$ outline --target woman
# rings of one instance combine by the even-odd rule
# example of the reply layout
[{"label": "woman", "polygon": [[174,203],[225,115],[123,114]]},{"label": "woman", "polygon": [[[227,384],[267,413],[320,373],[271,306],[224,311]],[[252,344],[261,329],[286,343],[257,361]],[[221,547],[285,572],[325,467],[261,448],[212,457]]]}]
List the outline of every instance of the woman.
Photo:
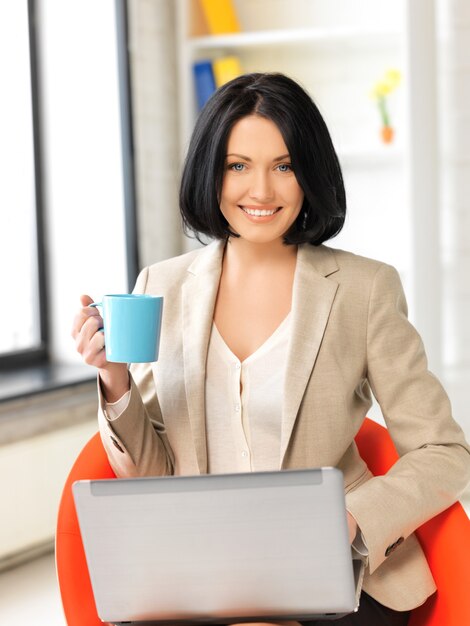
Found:
[{"label": "woman", "polygon": [[[326,125],[314,103],[299,85],[281,74],[251,74],[235,79],[217,91],[200,114],[191,140],[180,189],[180,206],[185,228],[216,240],[206,247],[142,270],[134,291],[164,295],[165,307],[159,363],[130,366],[105,362],[100,317],[88,296],[82,296],[82,309],[75,319],[73,333],[84,360],[99,369],[100,393],[99,423],[103,441],[115,473],[122,476],[289,469],[333,465],[343,470],[351,542],[367,561],[359,613],[338,620],[343,624],[407,624],[409,612],[435,591],[435,585],[413,530],[457,500],[470,478],[469,448],[452,416],[448,399],[438,380],[429,372],[420,336],[406,319],[406,303],[397,272],[391,266],[322,245],[342,229],[347,207],[341,171]],[[386,476],[373,478],[358,453],[354,439],[371,404],[371,389],[378,401],[401,458]]]}]

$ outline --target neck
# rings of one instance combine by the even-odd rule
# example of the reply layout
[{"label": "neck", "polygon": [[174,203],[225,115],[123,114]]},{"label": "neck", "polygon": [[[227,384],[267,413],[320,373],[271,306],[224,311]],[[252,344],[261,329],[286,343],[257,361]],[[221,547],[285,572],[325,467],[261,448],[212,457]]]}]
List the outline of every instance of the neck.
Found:
[{"label": "neck", "polygon": [[236,267],[252,269],[276,265],[287,265],[295,262],[297,254],[297,246],[284,244],[282,240],[266,243],[257,243],[249,242],[240,238],[235,238],[231,237],[228,241],[225,249],[224,262]]}]

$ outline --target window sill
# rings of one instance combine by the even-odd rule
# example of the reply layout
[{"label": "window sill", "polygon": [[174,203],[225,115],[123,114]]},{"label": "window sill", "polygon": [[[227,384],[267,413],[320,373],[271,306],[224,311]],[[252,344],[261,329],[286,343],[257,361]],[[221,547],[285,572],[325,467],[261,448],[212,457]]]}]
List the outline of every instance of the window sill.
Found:
[{"label": "window sill", "polygon": [[92,368],[79,365],[53,365],[49,364],[2,374],[0,384],[0,446],[14,443],[32,437],[42,435],[96,418],[97,408],[96,375]]},{"label": "window sill", "polygon": [[21,399],[31,396],[71,387],[96,380],[96,375],[91,367],[80,365],[73,365],[53,364],[47,363],[45,364],[11,371],[6,373],[2,372],[0,378],[0,403]]}]

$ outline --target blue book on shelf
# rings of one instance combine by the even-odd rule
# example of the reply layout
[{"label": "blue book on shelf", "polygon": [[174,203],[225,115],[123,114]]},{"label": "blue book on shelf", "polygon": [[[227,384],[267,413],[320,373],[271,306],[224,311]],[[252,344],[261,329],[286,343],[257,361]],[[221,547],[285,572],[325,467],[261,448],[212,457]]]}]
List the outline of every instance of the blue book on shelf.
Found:
[{"label": "blue book on shelf", "polygon": [[204,60],[193,63],[193,72],[194,76],[197,100],[199,110],[201,110],[207,101],[216,89],[215,80],[211,61],[207,60]]}]

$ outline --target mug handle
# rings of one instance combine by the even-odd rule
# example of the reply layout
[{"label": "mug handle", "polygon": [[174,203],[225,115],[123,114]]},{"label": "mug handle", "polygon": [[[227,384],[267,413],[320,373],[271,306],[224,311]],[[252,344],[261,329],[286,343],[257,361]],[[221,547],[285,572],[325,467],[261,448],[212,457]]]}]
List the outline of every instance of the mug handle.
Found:
[{"label": "mug handle", "polygon": [[[97,303],[92,303],[87,306],[91,307],[97,307],[102,306],[102,302],[95,302]],[[102,327],[98,329],[98,332],[104,332],[104,327]]]}]

